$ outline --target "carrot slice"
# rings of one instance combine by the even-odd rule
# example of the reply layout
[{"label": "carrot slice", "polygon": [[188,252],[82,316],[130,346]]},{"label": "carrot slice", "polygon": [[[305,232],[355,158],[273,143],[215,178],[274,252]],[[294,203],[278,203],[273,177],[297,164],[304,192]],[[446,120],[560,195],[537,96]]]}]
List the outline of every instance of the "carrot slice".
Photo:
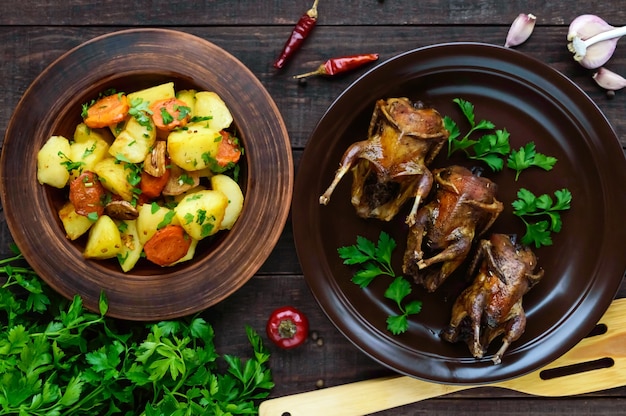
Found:
[{"label": "carrot slice", "polygon": [[166,266],[175,262],[185,256],[191,244],[191,238],[185,234],[184,229],[178,225],[170,225],[158,230],[146,243],[143,249],[147,259],[152,262],[160,266]]},{"label": "carrot slice", "polygon": [[170,169],[166,169],[164,174],[162,176],[158,177],[153,176],[144,171],[142,172],[141,176],[140,187],[141,191],[141,195],[149,199],[153,199],[160,196],[169,179],[170,175]]},{"label": "carrot slice", "polygon": [[91,128],[102,128],[114,125],[120,123],[127,117],[130,108],[127,96],[119,93],[101,98],[88,108],[86,117],[84,119],[84,123]]},{"label": "carrot slice", "polygon": [[96,213],[99,217],[104,211],[103,198],[106,192],[95,173],[90,171],[86,171],[70,182],[69,191],[69,199],[73,205],[77,214],[87,216],[91,213]]},{"label": "carrot slice", "polygon": [[222,130],[220,132],[222,136],[217,152],[216,158],[218,165],[223,167],[231,163],[236,163],[239,161],[241,154],[241,150],[240,146],[236,143],[233,137],[229,132]]},{"label": "carrot slice", "polygon": [[170,131],[175,128],[185,126],[191,117],[190,113],[190,109],[185,102],[176,98],[171,98],[162,100],[156,102],[150,106],[153,121],[158,129],[163,130]]}]

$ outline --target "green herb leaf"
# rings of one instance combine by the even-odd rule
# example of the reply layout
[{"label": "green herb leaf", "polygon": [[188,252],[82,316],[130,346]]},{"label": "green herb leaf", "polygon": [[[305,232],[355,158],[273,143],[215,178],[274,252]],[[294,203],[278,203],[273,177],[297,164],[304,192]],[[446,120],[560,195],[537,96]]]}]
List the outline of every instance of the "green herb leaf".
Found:
[{"label": "green herb leaf", "polygon": [[505,130],[498,130],[491,134],[486,134],[482,136],[477,140],[469,138],[475,133],[484,130],[491,130],[495,129],[495,124],[487,120],[482,120],[477,123],[475,121],[474,106],[471,102],[458,98],[452,100],[458,105],[470,126],[469,130],[462,138],[458,125],[448,116],[444,116],[444,125],[450,133],[448,140],[448,157],[458,151],[462,151],[471,159],[485,162],[492,171],[498,171],[502,169],[504,164],[503,158],[510,152],[509,133]]},{"label": "green herb leaf", "polygon": [[403,301],[411,292],[411,285],[405,278],[396,275],[391,264],[393,252],[397,245],[394,239],[383,231],[380,235],[376,244],[364,237],[357,236],[355,245],[337,248],[338,253],[344,264],[361,266],[353,275],[351,281],[363,289],[367,288],[376,277],[386,275],[393,278],[383,296],[394,301],[402,314],[397,316],[391,316],[387,318],[387,329],[395,335],[406,331],[408,327],[408,315],[420,313],[421,309],[421,301],[412,301],[404,306]]},{"label": "green herb leaf", "polygon": [[108,310],[108,300],[104,291],[101,291],[99,299],[99,311],[101,316],[107,315],[106,314]]},{"label": "green herb leaf", "polygon": [[516,171],[515,181],[517,181],[521,172],[533,166],[539,167],[547,171],[551,170],[558,160],[555,157],[549,156],[536,152],[536,147],[534,142],[530,142],[516,150],[512,150],[507,160],[507,166]]},{"label": "green herb leaf", "polygon": [[395,315],[389,316],[386,320],[388,330],[393,334],[396,335],[402,334],[408,330],[408,319],[406,315],[402,314],[403,315]]},{"label": "green herb leaf", "polygon": [[[571,209],[572,195],[568,189],[561,189],[554,192],[555,202],[551,196],[547,194],[537,196],[525,188],[521,188],[517,194],[517,199],[512,202],[513,214],[521,218],[526,226],[526,232],[522,238],[522,242],[529,245],[534,244],[536,248],[552,245],[551,233],[557,233],[561,231],[562,227],[562,221],[560,212]],[[543,219],[533,222],[530,221],[530,217],[547,216],[548,220]]]}]

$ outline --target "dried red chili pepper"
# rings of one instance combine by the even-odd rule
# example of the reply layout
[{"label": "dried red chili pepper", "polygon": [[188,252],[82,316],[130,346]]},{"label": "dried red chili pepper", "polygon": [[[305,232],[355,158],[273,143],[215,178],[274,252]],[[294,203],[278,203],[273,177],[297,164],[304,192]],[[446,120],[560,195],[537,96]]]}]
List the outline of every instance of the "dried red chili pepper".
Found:
[{"label": "dried red chili pepper", "polygon": [[317,75],[333,76],[334,75],[352,70],[371,62],[375,61],[379,58],[379,54],[360,54],[329,59],[314,71],[294,76],[294,78],[299,79]]},{"label": "dried red chili pepper", "polygon": [[284,46],[281,53],[274,63],[274,67],[278,69],[282,68],[286,62],[302,45],[304,41],[308,36],[316,25],[318,16],[317,8],[318,0],[315,0],[312,7],[304,14],[300,18],[293,29],[291,34]]},{"label": "dried red chili pepper", "polygon": [[290,306],[284,306],[273,311],[269,318],[266,327],[267,337],[278,346],[284,349],[289,349],[294,348],[304,343],[308,335],[309,324],[308,319],[302,312],[295,308]]}]

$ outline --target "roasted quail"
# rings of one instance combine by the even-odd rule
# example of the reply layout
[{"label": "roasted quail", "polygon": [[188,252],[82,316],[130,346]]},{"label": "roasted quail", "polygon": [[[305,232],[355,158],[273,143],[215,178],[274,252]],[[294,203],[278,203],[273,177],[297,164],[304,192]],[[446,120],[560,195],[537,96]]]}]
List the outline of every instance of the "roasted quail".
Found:
[{"label": "roasted quail", "polygon": [[333,191],[344,175],[351,169],[353,170],[352,194],[351,201],[360,217],[367,218],[375,218],[386,221],[391,220],[409,198],[416,197],[406,223],[412,224],[420,202],[429,192],[433,182],[431,173],[427,167],[437,155],[448,138],[449,132],[445,129],[442,116],[434,109],[427,107],[421,102],[412,102],[406,98],[391,98],[386,100],[378,100],[370,123],[367,140],[356,142],[345,151],[339,167],[331,184],[320,198],[320,204],[327,204]]},{"label": "roasted quail", "polygon": [[495,364],[500,364],[503,355],[511,343],[515,341],[523,334],[526,324],[526,318],[521,299],[544,275],[543,268],[535,273],[537,262],[535,254],[527,247],[516,243],[512,236],[501,234],[494,234],[487,240],[481,240],[478,251],[473,260],[468,271],[469,276],[475,276],[472,285],[462,292],[453,305],[450,324],[442,333],[442,337],[449,342],[465,341],[474,357],[481,358],[492,341],[504,333],[502,345],[492,359]]},{"label": "roasted quail", "polygon": [[485,232],[493,223],[503,209],[503,204],[495,198],[497,187],[491,180],[474,173],[465,167],[453,165],[433,171],[436,184],[435,198],[418,210],[415,222],[409,229],[403,264],[403,270],[406,275],[412,276],[416,283],[423,285],[428,291],[433,292],[464,262],[471,248],[473,241]]}]

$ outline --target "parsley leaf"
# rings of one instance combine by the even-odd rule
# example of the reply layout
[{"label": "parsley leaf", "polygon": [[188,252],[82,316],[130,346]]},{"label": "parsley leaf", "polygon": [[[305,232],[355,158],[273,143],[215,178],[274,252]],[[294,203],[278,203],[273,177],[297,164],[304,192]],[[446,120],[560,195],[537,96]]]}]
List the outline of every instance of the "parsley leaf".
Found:
[{"label": "parsley leaf", "polygon": [[469,130],[463,137],[456,122],[448,116],[444,117],[444,127],[449,131],[448,144],[448,157],[458,151],[462,151],[471,159],[483,161],[494,171],[502,170],[504,163],[501,157],[505,157],[510,151],[509,134],[506,130],[498,130],[490,134],[485,134],[477,140],[469,138],[476,132],[486,130],[495,130],[495,125],[491,121],[485,120],[475,121],[474,106],[471,102],[458,98],[452,99],[459,107],[470,126]]},{"label": "parsley leaf", "polygon": [[403,277],[396,275],[391,264],[393,250],[396,248],[396,241],[383,231],[380,234],[377,244],[361,236],[357,236],[357,241],[355,245],[337,248],[338,253],[344,264],[362,266],[353,274],[352,281],[364,290],[377,276],[385,275],[394,278],[384,293],[385,297],[395,302],[401,313],[387,317],[387,328],[394,336],[408,331],[408,316],[421,312],[422,301],[414,300],[407,303],[402,303],[412,290],[410,282]]},{"label": "parsley leaf", "polygon": [[534,142],[529,142],[518,150],[512,150],[507,160],[507,166],[516,171],[515,181],[517,181],[522,170],[526,169],[533,166],[539,167],[547,171],[551,170],[558,160],[555,157],[549,156],[536,152],[536,147]]},{"label": "parsley leaf", "polygon": [[[571,206],[572,196],[571,192],[567,189],[561,189],[554,192],[555,201],[549,194],[544,194],[537,196],[525,188],[521,188],[517,194],[518,199],[512,202],[513,214],[519,217],[524,223],[526,227],[526,233],[522,238],[522,242],[527,245],[534,244],[536,248],[543,246],[548,246],[552,244],[551,233],[559,233],[562,227],[561,211],[569,210]],[[531,222],[530,217],[536,217],[543,216],[549,218]]]}]

